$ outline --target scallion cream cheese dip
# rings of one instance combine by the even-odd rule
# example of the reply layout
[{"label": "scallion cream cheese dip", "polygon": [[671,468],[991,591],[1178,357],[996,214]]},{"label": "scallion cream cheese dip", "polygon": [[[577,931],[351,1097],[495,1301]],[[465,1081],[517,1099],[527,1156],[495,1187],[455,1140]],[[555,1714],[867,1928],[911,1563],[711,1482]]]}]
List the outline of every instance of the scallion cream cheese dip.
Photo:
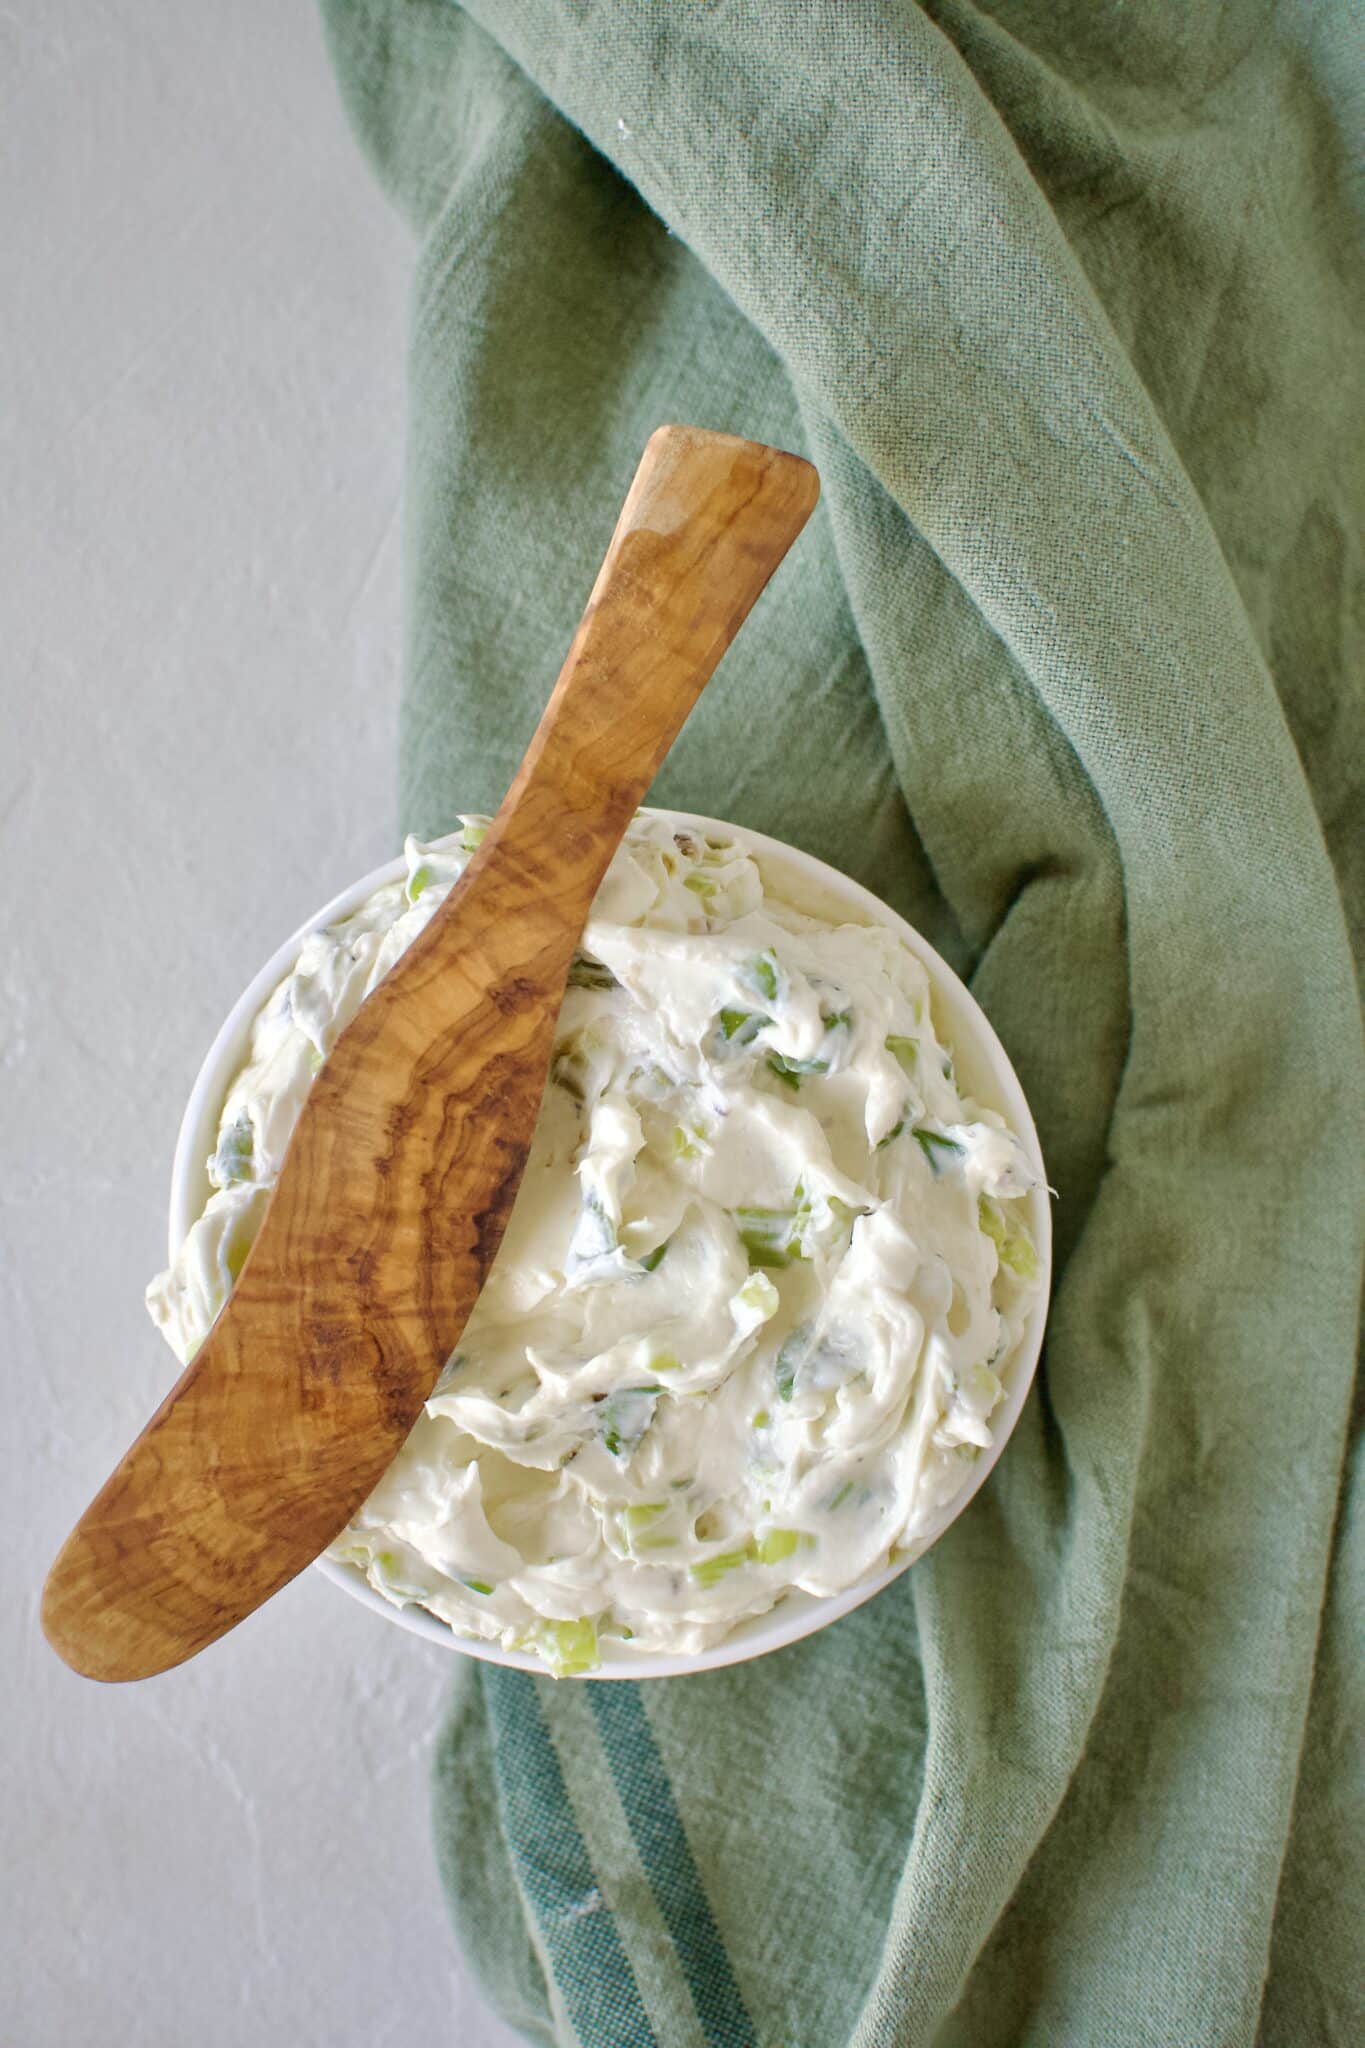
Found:
[{"label": "scallion cream cheese dip", "polygon": [[[1042,1280],[1021,1202],[1040,1177],[1003,1118],[963,1097],[934,1023],[927,969],[893,929],[813,914],[775,883],[739,829],[704,834],[647,812],[635,819],[599,893],[572,973],[533,1149],[505,1239],[459,1345],[398,1458],[331,1550],[395,1604],[418,1603],[462,1635],[537,1654],[560,1675],[593,1669],[608,1640],[656,1652],[700,1652],[798,1587],[820,1597],[853,1586],[907,1551],[972,1475]],[[312,935],[254,1023],[248,1056],[227,1093],[209,1173],[213,1191],[170,1268],[147,1289],[150,1313],[186,1363],[225,1302],[259,1225],[305,1095],[337,1035],[423,927],[468,861],[488,822],[471,816],[449,841],[406,844],[407,879],[379,889],[354,915]]]}]

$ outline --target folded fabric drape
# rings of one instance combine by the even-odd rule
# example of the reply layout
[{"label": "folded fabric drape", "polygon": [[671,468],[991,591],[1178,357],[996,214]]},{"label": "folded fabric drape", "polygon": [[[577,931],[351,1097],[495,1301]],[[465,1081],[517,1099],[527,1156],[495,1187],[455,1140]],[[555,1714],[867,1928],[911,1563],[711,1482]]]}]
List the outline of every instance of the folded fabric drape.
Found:
[{"label": "folded fabric drape", "polygon": [[437,1849],[460,1931],[495,2002],[532,2040],[828,2048],[877,2044],[1339,2044],[1364,2038],[1365,1776],[1359,1749],[1365,1563],[1350,1421],[1365,1193],[1361,1032],[1343,904],[1360,915],[1365,811],[1365,412],[1361,18],[1351,5],[811,0],[327,0],[327,34],[356,131],[418,240],[412,308],[402,826],[430,834],[499,799],[554,676],[645,437],[669,418],[729,429],[809,453],[824,477],[823,505],[669,756],[656,796],[789,838],[875,888],[968,974],[1030,1092],[1058,1200],[1059,1277],[1040,1383],[997,1474],[958,1526],[887,1593],[819,1636],[747,1667],[645,1686],[580,1685],[460,1664],[435,1771]]}]

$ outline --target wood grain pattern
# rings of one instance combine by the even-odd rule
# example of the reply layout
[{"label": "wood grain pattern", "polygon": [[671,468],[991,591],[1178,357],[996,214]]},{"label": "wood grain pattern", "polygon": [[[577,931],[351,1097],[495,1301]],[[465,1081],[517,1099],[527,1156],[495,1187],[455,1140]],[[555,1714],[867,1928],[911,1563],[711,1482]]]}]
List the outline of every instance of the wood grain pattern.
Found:
[{"label": "wood grain pattern", "polygon": [[564,667],[511,790],[476,856],[431,922],[342,1034],[307,1098],[261,1229],[232,1295],[194,1360],[83,1516],[55,1562],[44,1593],[43,1624],[51,1645],[78,1671],[107,1681],[145,1677],[179,1663],[219,1637],[292,1578],[339,1533],[398,1450],[460,1334],[502,1238],[534,1132],[568,971],[590,904],[625,829],[702,687],[814,506],[819,483],[809,463],[760,445],[685,427],[664,427],[649,442]]}]

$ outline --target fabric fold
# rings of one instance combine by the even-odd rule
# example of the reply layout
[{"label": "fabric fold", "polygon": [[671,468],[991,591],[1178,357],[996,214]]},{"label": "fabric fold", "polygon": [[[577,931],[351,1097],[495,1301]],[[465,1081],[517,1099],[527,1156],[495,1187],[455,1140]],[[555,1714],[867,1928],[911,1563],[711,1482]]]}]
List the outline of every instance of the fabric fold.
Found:
[{"label": "fabric fold", "polygon": [[581,1687],[462,1667],[438,1762],[436,1835],[459,1923],[494,1998],[533,2039],[802,2048],[899,2043],[1346,2041],[1358,2028],[1362,1834],[1336,1824],[1362,1784],[1343,1732],[1360,1716],[1358,1513],[1345,1489],[1365,1196],[1361,1032],[1343,906],[1360,915],[1365,374],[1350,9],[972,6],[948,0],[732,0],[674,9],[574,0],[332,0],[323,13],[351,119],[418,241],[411,334],[402,825],[426,834],[500,798],[561,658],[643,440],[665,418],[725,427],[811,454],[824,479],[823,504],[664,764],[656,796],[790,838],[875,888],[969,974],[1031,1095],[1057,1200],[1060,1269],[1039,1387],[992,1482],[948,1536],[886,1594],[818,1637],[749,1666],[588,1702]]}]

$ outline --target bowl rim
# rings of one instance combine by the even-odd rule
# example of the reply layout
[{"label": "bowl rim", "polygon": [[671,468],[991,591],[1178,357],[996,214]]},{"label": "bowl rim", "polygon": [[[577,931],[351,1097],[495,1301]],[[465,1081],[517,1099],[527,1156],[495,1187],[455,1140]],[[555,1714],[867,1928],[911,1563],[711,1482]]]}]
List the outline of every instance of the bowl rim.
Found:
[{"label": "bowl rim", "polygon": [[[831,1596],[790,1593],[765,1613],[742,1622],[721,1641],[698,1653],[631,1652],[625,1644],[606,1644],[599,1669],[578,1676],[601,1680],[683,1676],[723,1668],[787,1646],[834,1622],[876,1596],[930,1549],[968,1506],[990,1475],[1012,1434],[1036,1374],[1049,1309],[1052,1273],[1052,1217],[1039,1138],[1024,1092],[995,1030],[964,982],[920,933],[874,893],[813,854],[744,825],[670,807],[641,806],[643,814],[664,818],[678,829],[737,835],[769,866],[784,865],[870,922],[882,923],[907,943],[928,971],[935,1008],[951,1017],[949,1036],[959,1068],[966,1053],[989,1077],[989,1090],[973,1086],[973,1098],[1003,1113],[1041,1177],[1028,1199],[1042,1283],[1009,1367],[1004,1402],[995,1419],[993,1444],[978,1459],[969,1480],[943,1506],[915,1547],[877,1573]],[[211,1190],[206,1171],[227,1089],[242,1063],[256,1015],[294,963],[307,936],[353,913],[378,890],[405,877],[406,861],[400,854],[342,889],[276,947],[231,1007],[200,1065],[177,1133],[170,1188],[168,1247],[172,1262]],[[548,1668],[538,1656],[458,1634],[441,1619],[414,1604],[396,1605],[373,1588],[358,1569],[322,1554],[313,1569],[386,1620],[458,1654],[545,1677]],[[449,834],[426,843],[438,848],[458,836]]]}]

